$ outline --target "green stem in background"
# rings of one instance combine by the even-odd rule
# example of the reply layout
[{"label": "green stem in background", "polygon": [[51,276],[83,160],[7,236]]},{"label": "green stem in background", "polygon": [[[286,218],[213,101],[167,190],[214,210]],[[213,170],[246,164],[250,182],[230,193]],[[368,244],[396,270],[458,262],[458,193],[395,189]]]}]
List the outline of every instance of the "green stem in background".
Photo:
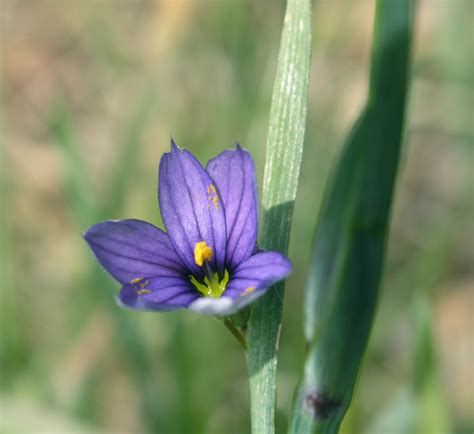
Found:
[{"label": "green stem in background", "polygon": [[[79,151],[80,141],[72,121],[68,108],[62,104],[58,105],[51,115],[50,126],[52,137],[56,140],[63,155],[67,169],[67,176],[65,180],[65,194],[76,220],[78,234],[93,223],[103,218],[120,214],[127,184],[119,178],[127,179],[122,175],[138,164],[139,149],[142,133],[151,116],[154,100],[153,93],[147,93],[142,98],[129,120],[123,133],[124,141],[120,147],[121,157],[109,183],[111,187],[106,197],[99,200],[91,195],[92,188],[86,183],[87,169]],[[94,289],[95,297],[87,297],[87,305],[80,308],[83,312],[96,307],[96,303],[101,303],[113,318],[116,342],[121,348],[130,368],[131,378],[135,381],[137,390],[141,399],[141,408],[144,426],[151,432],[162,431],[162,424],[158,414],[156,404],[158,397],[149,373],[153,371],[150,355],[146,348],[140,331],[136,323],[113,303],[112,296],[115,286],[100,270],[90,275],[85,286],[89,288],[110,288],[109,292]],[[89,305],[91,300],[95,301],[93,305]]]},{"label": "green stem in background", "polygon": [[242,347],[242,348],[246,352],[247,348],[246,340],[244,335],[234,323],[231,319],[227,318],[225,318],[222,320],[224,324],[237,340]]},{"label": "green stem in background", "polygon": [[[16,320],[18,313],[17,293],[14,288],[13,275],[11,271],[12,245],[9,234],[10,222],[7,218],[8,200],[7,195],[8,189],[6,172],[7,166],[5,159],[5,131],[3,119],[3,106],[0,105],[0,282],[2,282],[2,290],[0,294],[0,330],[4,331],[8,329],[9,333],[2,333],[2,339],[0,339],[0,369],[4,372],[13,373],[20,363],[18,359],[22,352],[22,347],[18,331],[18,323]],[[8,384],[9,376],[2,375],[0,385],[3,387]],[[3,97],[3,86],[0,86],[0,98]]]},{"label": "green stem in background", "polygon": [[303,374],[295,395],[290,429],[290,433],[337,433],[343,418],[350,404],[364,352],[367,344],[375,312],[389,225],[389,218],[394,186],[401,152],[407,90],[409,78],[409,65],[413,18],[412,0],[377,0],[369,93],[368,101],[346,144],[327,191],[316,231],[305,294],[305,331],[308,347]]},{"label": "green stem in background", "polygon": [[[283,29],[271,106],[262,198],[263,207],[259,243],[260,248],[287,252],[291,222],[301,162],[304,136],[309,81],[311,46],[311,9],[309,0],[288,0]],[[252,306],[248,337],[248,363],[250,384],[252,432],[256,434],[266,434],[274,432],[277,351],[282,312],[283,282],[273,288]]]},{"label": "green stem in background", "polygon": [[413,393],[414,402],[412,403],[413,417],[411,429],[418,434],[445,433],[450,433],[448,410],[439,378],[437,351],[435,345],[432,307],[432,303],[426,295],[420,292],[415,299],[414,308],[415,328],[415,337],[413,351],[415,358]]}]

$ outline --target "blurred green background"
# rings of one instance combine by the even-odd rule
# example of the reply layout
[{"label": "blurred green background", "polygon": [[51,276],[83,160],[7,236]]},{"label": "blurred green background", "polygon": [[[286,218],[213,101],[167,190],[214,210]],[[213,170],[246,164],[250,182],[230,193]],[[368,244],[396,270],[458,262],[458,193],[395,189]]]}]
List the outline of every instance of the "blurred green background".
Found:
[{"label": "blurred green background", "polygon": [[[2,59],[1,169],[0,282],[0,432],[70,432],[244,433],[249,431],[248,391],[245,360],[238,343],[216,319],[187,312],[160,314],[130,312],[117,307],[112,296],[119,286],[99,269],[80,235],[89,225],[108,218],[137,218],[161,225],[156,196],[158,161],[168,149],[170,132],[178,144],[191,150],[203,163],[237,141],[254,154],[260,180],[263,173],[266,133],[273,79],[284,8],[284,1],[209,0],[113,1],[3,1],[1,29]],[[471,0],[421,1],[418,9],[412,85],[404,155],[396,195],[387,263],[378,313],[354,403],[343,428],[343,433],[469,433],[474,429],[474,235],[472,190],[474,185],[474,4]],[[278,431],[284,433],[291,399],[303,361],[302,294],[306,261],[326,179],[349,128],[365,100],[374,8],[373,1],[319,1],[314,8],[312,69],[308,121],[301,180],[293,224],[290,251],[295,270],[287,284],[278,378]]]}]

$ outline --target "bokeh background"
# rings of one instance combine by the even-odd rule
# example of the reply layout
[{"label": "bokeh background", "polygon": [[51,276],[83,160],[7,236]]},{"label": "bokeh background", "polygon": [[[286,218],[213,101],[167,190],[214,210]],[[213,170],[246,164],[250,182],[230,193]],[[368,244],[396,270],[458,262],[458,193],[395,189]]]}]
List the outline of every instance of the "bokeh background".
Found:
[{"label": "bokeh background", "polygon": [[[245,359],[237,342],[217,320],[187,312],[156,314],[131,312],[117,308],[112,294],[119,288],[97,265],[80,235],[88,226],[103,219],[133,217],[161,225],[157,202],[157,166],[162,153],[168,150],[171,132],[177,143],[191,150],[203,163],[237,141],[254,153],[260,181],[263,173],[267,122],[284,6],[281,0],[90,0],[22,1],[4,0],[1,12],[2,111],[1,116],[0,335],[0,431],[34,433],[150,432],[163,433],[244,433],[250,431]],[[466,433],[474,430],[474,227],[473,223],[474,143],[474,2],[470,0],[420,0],[418,9],[412,84],[405,148],[397,190],[387,262],[376,321],[353,405],[343,428],[344,433]],[[278,378],[278,431],[283,433],[305,351],[302,335],[302,290],[311,240],[325,183],[345,136],[363,104],[367,85],[374,1],[318,1],[314,8],[312,69],[308,122],[301,179],[292,230],[290,254],[295,270],[287,284]]]}]

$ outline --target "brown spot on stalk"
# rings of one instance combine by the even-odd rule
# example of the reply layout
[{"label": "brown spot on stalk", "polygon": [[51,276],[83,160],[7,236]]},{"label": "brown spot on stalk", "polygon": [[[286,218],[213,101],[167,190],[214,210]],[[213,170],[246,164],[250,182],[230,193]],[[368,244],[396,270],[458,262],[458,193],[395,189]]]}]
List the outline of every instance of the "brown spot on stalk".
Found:
[{"label": "brown spot on stalk", "polygon": [[322,393],[313,392],[309,392],[306,396],[305,400],[305,404],[310,410],[314,419],[327,419],[333,415],[340,407],[343,401],[336,399],[330,398]]}]

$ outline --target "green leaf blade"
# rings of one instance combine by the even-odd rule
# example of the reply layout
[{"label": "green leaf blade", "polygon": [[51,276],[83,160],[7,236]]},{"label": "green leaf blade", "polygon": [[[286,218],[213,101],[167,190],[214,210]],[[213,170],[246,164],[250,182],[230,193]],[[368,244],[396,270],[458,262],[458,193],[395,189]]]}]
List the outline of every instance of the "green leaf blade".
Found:
[{"label": "green leaf blade", "polygon": [[[260,248],[287,252],[293,208],[297,188],[302,155],[308,94],[311,46],[311,10],[309,0],[288,0],[283,29],[273,93],[267,142],[267,152],[263,186],[262,201],[263,205],[259,243]],[[273,433],[274,429],[277,347],[282,314],[283,284],[278,284],[253,305],[249,324],[248,347],[248,362],[250,382],[252,433]]]},{"label": "green leaf blade", "polygon": [[409,66],[412,26],[412,2],[408,0],[396,1],[378,0],[377,4],[369,94],[366,106],[348,139],[326,195],[317,228],[309,273],[305,290],[305,334],[309,346],[303,376],[295,396],[290,433],[337,433],[343,417],[350,403],[375,313],[389,223],[390,209],[401,150],[409,72]]}]

